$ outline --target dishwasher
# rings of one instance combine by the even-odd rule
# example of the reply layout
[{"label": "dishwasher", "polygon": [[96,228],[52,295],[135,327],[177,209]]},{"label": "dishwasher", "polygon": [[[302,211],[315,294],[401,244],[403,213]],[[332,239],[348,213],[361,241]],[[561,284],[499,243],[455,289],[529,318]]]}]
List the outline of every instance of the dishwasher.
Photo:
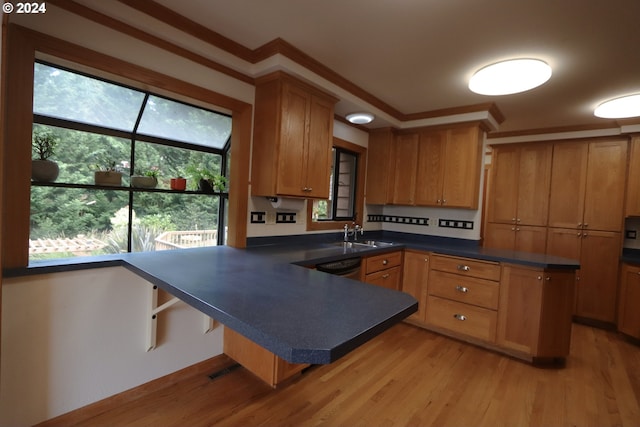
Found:
[{"label": "dishwasher", "polygon": [[356,280],[360,280],[361,257],[354,257],[316,265],[316,269],[319,271],[328,273]]}]

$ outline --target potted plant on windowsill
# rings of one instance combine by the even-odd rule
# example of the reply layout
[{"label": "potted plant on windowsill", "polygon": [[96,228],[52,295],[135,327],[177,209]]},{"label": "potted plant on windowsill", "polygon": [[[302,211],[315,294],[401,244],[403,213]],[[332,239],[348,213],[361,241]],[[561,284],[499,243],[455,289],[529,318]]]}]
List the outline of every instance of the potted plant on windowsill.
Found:
[{"label": "potted plant on windowsill", "polygon": [[57,179],[59,172],[59,165],[54,161],[48,159],[55,154],[55,150],[58,140],[50,131],[35,130],[32,137],[32,151],[33,155],[32,164],[31,179],[35,181],[46,182],[53,182]]},{"label": "potted plant on windowsill", "polygon": [[119,171],[115,161],[109,161],[102,164],[96,164],[94,174],[94,181],[95,185],[104,186],[121,186],[122,182],[122,172]]},{"label": "potted plant on windowsill", "polygon": [[131,187],[142,188],[154,188],[157,186],[159,173],[159,169],[156,166],[144,171],[131,176],[130,179],[130,183]]},{"label": "potted plant on windowsill", "polygon": [[178,176],[178,177],[170,179],[170,186],[171,190],[182,191],[186,190],[186,181],[187,181],[184,177],[180,176]]},{"label": "potted plant on windowsill", "polygon": [[199,167],[194,165],[190,165],[187,167],[187,171],[199,191],[206,193],[224,192],[227,184],[227,178],[219,174],[216,174],[204,167]]}]

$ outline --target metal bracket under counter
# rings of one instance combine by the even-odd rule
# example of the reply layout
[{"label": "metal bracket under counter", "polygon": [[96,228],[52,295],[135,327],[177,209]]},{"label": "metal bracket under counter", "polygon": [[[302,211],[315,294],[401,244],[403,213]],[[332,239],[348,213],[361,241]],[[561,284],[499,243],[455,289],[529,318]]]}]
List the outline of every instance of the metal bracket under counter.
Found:
[{"label": "metal bracket under counter", "polygon": [[[156,348],[157,326],[157,315],[161,312],[169,308],[175,304],[182,301],[178,298],[174,297],[159,306],[157,305],[158,297],[158,288],[155,284],[148,287],[148,299],[147,326],[145,348],[147,352]],[[214,329],[216,324],[215,320],[202,312],[202,328],[203,334],[206,334]]]}]

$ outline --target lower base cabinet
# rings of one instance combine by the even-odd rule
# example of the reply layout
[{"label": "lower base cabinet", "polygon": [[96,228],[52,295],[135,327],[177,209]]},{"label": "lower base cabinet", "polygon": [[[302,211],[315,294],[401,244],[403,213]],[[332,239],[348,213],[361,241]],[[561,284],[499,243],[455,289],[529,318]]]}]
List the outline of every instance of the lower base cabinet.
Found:
[{"label": "lower base cabinet", "polygon": [[625,264],[622,264],[618,313],[618,330],[623,333],[636,339],[640,339],[640,305],[640,265]]},{"label": "lower base cabinet", "polygon": [[530,356],[535,359],[563,358],[569,354],[570,346],[575,273],[571,271],[551,271],[511,265],[503,265],[500,286],[500,296],[498,310],[498,319],[496,345]]},{"label": "lower base cabinet", "polygon": [[504,263],[495,263],[436,254],[431,254],[430,259],[427,297],[418,303],[425,305],[425,327],[436,332],[532,362],[547,362],[565,358],[569,355],[575,286],[575,270],[548,270]]},{"label": "lower base cabinet", "polygon": [[402,251],[395,251],[378,255],[367,257],[363,259],[363,265],[361,281],[383,287],[399,291],[402,271]]},{"label": "lower base cabinet", "polygon": [[298,373],[310,365],[307,364],[292,364],[274,354],[229,328],[225,327],[224,332],[224,353],[233,359],[268,384],[274,387]]}]

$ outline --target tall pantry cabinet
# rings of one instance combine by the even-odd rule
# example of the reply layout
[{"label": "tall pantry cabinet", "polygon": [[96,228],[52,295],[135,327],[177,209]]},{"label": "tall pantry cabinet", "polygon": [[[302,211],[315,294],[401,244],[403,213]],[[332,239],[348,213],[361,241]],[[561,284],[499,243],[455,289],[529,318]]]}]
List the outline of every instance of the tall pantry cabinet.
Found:
[{"label": "tall pantry cabinet", "polygon": [[576,274],[576,293],[574,315],[607,323],[615,323],[619,257],[621,251],[628,144],[626,139],[589,142],[582,141],[570,142],[559,142],[554,144],[546,253],[580,260],[581,268]]},{"label": "tall pantry cabinet", "polygon": [[530,144],[514,144],[494,146],[490,182],[491,193],[487,205],[487,219],[484,245],[488,247],[539,253],[544,253],[546,245],[546,229],[548,210],[548,201],[550,186],[552,154],[552,145],[547,143],[532,143]]}]

